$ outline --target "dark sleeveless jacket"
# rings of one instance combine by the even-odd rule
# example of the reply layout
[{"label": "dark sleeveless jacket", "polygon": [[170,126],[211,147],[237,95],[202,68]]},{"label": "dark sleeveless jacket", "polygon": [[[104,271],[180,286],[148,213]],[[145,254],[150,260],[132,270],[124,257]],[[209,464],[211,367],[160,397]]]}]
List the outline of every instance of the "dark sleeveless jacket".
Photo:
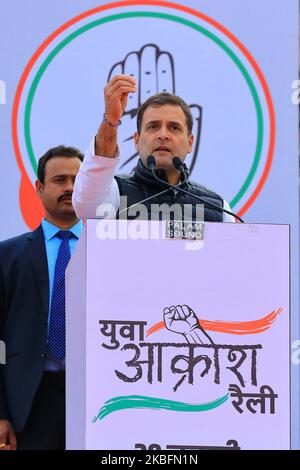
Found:
[{"label": "dark sleeveless jacket", "polygon": [[[166,204],[171,207],[174,204],[178,204],[183,208],[184,204],[192,205],[192,219],[197,221],[196,212],[196,204],[202,203],[192,196],[183,193],[179,191],[174,191],[172,187],[168,189],[162,184],[155,180],[150,170],[144,166],[140,159],[134,171],[129,174],[119,175],[115,176],[121,196],[127,196],[127,208],[148,198],[154,196],[150,200],[143,203],[146,209],[146,214],[143,214],[143,218],[138,212],[134,215],[126,214],[126,211],[123,211],[123,218],[133,219],[137,217],[141,218],[150,219],[150,213],[151,205],[157,205]],[[200,197],[207,202],[211,202],[221,208],[223,208],[223,200],[219,195],[202,185],[190,181],[180,187]],[[223,218],[223,213],[209,205],[204,203],[204,220],[211,222],[222,222]],[[158,170],[157,173],[160,179],[167,181],[164,170]],[[157,193],[168,190],[160,195]],[[121,202],[120,210],[124,209]],[[135,210],[130,211],[135,213]]]}]

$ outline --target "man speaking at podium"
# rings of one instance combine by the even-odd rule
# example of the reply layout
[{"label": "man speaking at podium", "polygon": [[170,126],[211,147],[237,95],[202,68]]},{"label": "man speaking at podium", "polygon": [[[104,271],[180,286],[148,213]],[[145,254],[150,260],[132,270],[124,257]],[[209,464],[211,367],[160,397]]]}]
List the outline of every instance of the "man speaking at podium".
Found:
[{"label": "man speaking at podium", "polygon": [[[105,108],[103,119],[95,139],[90,146],[76,178],[73,195],[73,205],[78,217],[84,219],[101,216],[101,206],[110,204],[114,214],[120,209],[120,196],[127,196],[127,209],[141,203],[146,207],[147,218],[152,219],[151,206],[163,204],[170,206],[177,204],[182,207],[188,205],[194,209],[198,203],[204,205],[204,221],[221,222],[235,222],[234,217],[227,202],[216,193],[199,184],[189,181],[187,168],[183,161],[192,150],[194,138],[192,133],[193,119],[189,106],[179,97],[169,93],[159,93],[148,98],[139,108],[137,114],[137,130],[134,134],[134,144],[140,158],[133,172],[129,174],[113,176],[120,159],[117,140],[117,130],[126,107],[129,94],[136,92],[136,81],[134,77],[126,75],[117,75],[110,80],[104,88]],[[196,213],[193,209],[193,220]]]}]

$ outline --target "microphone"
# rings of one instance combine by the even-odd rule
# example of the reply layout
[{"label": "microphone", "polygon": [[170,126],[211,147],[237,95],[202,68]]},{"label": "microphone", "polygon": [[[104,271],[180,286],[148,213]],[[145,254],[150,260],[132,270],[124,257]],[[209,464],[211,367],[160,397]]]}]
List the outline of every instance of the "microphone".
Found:
[{"label": "microphone", "polygon": [[182,166],[183,168],[183,163],[180,159],[180,158],[176,156],[172,158],[173,165],[177,170],[181,171]]},{"label": "microphone", "polygon": [[[125,208],[118,212],[119,215],[124,212],[126,211],[127,212],[131,209],[157,197],[167,193],[171,190],[171,187],[168,187],[168,188],[164,190],[154,194],[138,202],[133,204],[126,208]],[[151,155],[147,158],[147,165],[151,171],[155,169],[156,165],[155,157]]]},{"label": "microphone", "polygon": [[188,180],[188,170],[185,164],[181,161],[179,157],[173,157],[173,160],[172,160],[174,168],[180,171],[183,177],[183,182],[178,185],[173,185],[161,179],[156,175],[155,171],[156,163],[154,155],[150,155],[147,159],[147,164],[152,173],[153,177],[159,182],[164,185],[170,188],[183,192],[183,193],[193,197],[198,200],[204,204],[214,208],[220,212],[226,213],[236,218],[242,223],[245,223],[239,216],[232,212],[226,209],[222,208],[215,204],[197,195],[196,195],[189,191],[184,190],[181,186],[185,185]]},{"label": "microphone", "polygon": [[173,164],[174,167],[181,172],[185,174],[186,178],[188,179],[189,175],[189,173],[188,169],[186,165],[180,158],[175,156],[172,160]]},{"label": "microphone", "polygon": [[151,155],[147,157],[147,165],[148,167],[151,171],[154,177],[158,182],[163,183],[169,187],[170,188],[177,189],[180,187],[185,185],[188,181],[188,172],[187,168],[180,159],[179,157],[173,157],[173,164],[176,169],[180,171],[183,177],[183,180],[178,186],[172,185],[163,180],[162,180],[158,177],[154,171],[156,167],[156,161],[154,156],[152,155]]},{"label": "microphone", "polygon": [[172,160],[173,164],[173,165],[181,174],[183,178],[183,185],[184,185],[189,182],[189,172],[187,167],[184,162],[182,162],[180,158],[175,156]]},{"label": "microphone", "polygon": [[[171,191],[172,188],[179,188],[176,186],[168,185],[167,189],[165,189],[142,200],[129,206],[129,207],[125,208],[118,212],[119,215],[124,212],[128,211],[133,208],[151,200],[158,197]],[[148,168],[152,171],[154,171],[156,166],[156,161],[154,156],[150,155],[147,159],[147,164]],[[180,161],[179,157],[174,157],[173,160],[178,159],[180,163],[181,164],[182,164],[181,159]],[[189,180],[185,179],[184,180],[181,184],[185,184],[186,180],[187,182]],[[163,180],[158,179],[159,183]]]},{"label": "microphone", "polygon": [[[152,155],[151,155],[147,157],[147,165],[148,167],[151,171],[155,169],[156,165],[156,161],[154,156]],[[176,158],[178,158],[177,156]]]}]

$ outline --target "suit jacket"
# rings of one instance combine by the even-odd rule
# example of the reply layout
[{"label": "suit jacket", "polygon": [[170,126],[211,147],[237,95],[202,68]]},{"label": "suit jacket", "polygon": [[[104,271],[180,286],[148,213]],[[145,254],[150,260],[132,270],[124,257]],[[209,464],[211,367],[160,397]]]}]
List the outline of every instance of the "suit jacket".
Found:
[{"label": "suit jacket", "polygon": [[9,419],[17,433],[24,428],[38,387],[40,383],[45,366],[47,346],[47,328],[49,301],[49,284],[48,267],[43,229],[41,225],[33,232],[27,233],[0,243],[0,339],[6,343],[6,365],[0,365],[0,419]]}]

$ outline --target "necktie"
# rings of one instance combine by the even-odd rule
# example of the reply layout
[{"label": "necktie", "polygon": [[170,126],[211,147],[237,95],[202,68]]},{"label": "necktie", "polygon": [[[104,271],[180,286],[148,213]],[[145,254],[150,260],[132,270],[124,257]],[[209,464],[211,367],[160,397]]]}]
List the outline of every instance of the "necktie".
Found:
[{"label": "necktie", "polygon": [[59,249],[56,261],[52,296],[50,318],[50,324],[48,340],[48,352],[51,359],[59,360],[65,357],[65,271],[71,256],[70,252],[69,239],[74,235],[69,231],[58,231],[57,236],[62,239]]}]

